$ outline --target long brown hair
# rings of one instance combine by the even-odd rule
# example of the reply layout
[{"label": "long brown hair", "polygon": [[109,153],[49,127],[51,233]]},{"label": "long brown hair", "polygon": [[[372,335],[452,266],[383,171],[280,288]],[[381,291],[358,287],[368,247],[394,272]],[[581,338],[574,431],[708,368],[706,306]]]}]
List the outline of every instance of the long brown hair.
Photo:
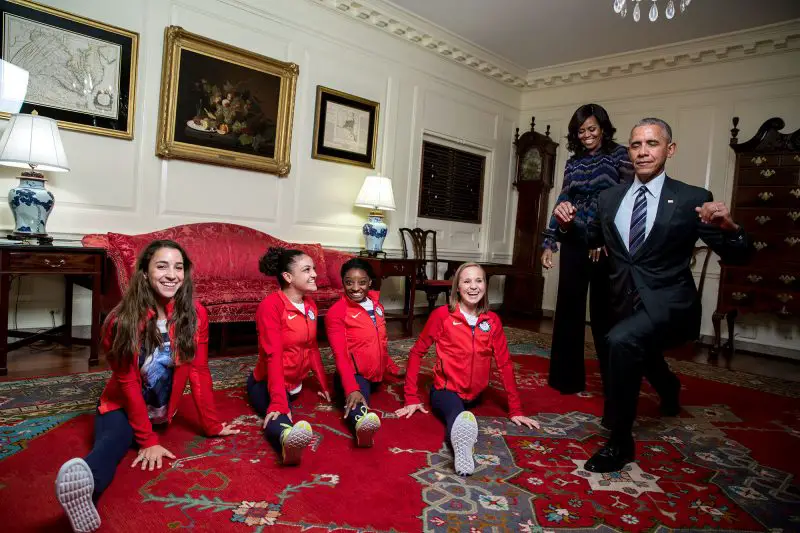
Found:
[{"label": "long brown hair", "polygon": [[[179,251],[183,259],[184,279],[174,298],[174,309],[169,319],[168,328],[174,325],[175,338],[171,339],[174,357],[183,363],[191,361],[195,354],[195,336],[197,329],[197,315],[193,299],[192,264],[184,249],[177,243],[171,240],[154,240],[140,254],[137,260],[137,267],[121,301],[112,311],[107,320],[115,320],[113,330],[103,329],[114,338],[107,356],[109,362],[122,366],[129,365],[138,358],[141,348],[148,354],[162,344],[162,336],[157,327],[157,303],[155,293],[147,277],[150,262],[157,251],[163,248],[170,248]],[[144,330],[140,332],[142,322],[146,320],[150,311],[156,313],[144,326]]]},{"label": "long brown hair", "polygon": [[488,283],[486,279],[486,274],[484,270],[479,264],[472,262],[468,262],[460,265],[454,274],[452,284],[449,300],[449,308],[450,312],[454,312],[461,299],[458,290],[460,276],[465,269],[471,267],[475,267],[479,268],[483,276],[486,287],[485,293],[477,305],[476,310],[478,316],[488,311],[489,310],[488,287]]}]

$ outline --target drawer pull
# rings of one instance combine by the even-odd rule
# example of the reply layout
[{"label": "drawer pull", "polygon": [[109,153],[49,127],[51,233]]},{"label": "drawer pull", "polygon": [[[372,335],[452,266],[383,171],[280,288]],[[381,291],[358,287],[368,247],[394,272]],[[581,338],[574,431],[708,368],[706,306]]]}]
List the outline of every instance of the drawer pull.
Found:
[{"label": "drawer pull", "polygon": [[760,215],[756,217],[755,216],[755,220],[759,225],[763,225],[770,221],[772,219],[768,216],[764,215]]},{"label": "drawer pull", "polygon": [[790,191],[790,194],[794,196],[795,198],[800,199],[800,188],[796,189],[794,189]]},{"label": "drawer pull", "polygon": [[784,305],[778,312],[779,315],[783,316],[787,316],[791,315],[791,312],[787,310],[786,306]]},{"label": "drawer pull", "polygon": [[758,198],[765,202],[770,200],[774,195],[774,193],[770,192],[762,192],[758,194]]},{"label": "drawer pull", "polygon": [[752,274],[747,276],[747,280],[751,282],[752,283],[756,283],[760,282],[763,278],[763,277],[759,275]]},{"label": "drawer pull", "polygon": [[759,174],[765,178],[769,178],[776,174],[776,171],[773,169],[763,169],[765,170],[761,170]]},{"label": "drawer pull", "polygon": [[740,301],[745,299],[749,296],[747,295],[749,294],[740,292],[735,292],[730,296],[736,301]]},{"label": "drawer pull", "polygon": [[758,241],[753,244],[753,246],[759,251],[760,251],[768,247],[768,243],[762,241]]},{"label": "drawer pull", "polygon": [[759,166],[767,161],[768,160],[764,157],[760,156],[756,156],[751,159],[751,162],[757,166]]},{"label": "drawer pull", "polygon": [[800,238],[793,236],[789,236],[791,237],[786,237],[784,240],[788,245],[792,247],[799,243],[800,243]]},{"label": "drawer pull", "polygon": [[64,258],[60,259],[61,260],[51,262],[48,258],[44,258],[44,263],[52,268],[57,268],[61,267],[65,265],[66,261]]},{"label": "drawer pull", "polygon": [[793,295],[786,293],[781,293],[776,296],[780,302],[781,301],[784,304],[788,303],[789,301],[793,300]]},{"label": "drawer pull", "polygon": [[791,211],[786,214],[790,218],[796,223],[799,218],[800,220],[800,211]]},{"label": "drawer pull", "polygon": [[794,155],[793,160],[797,162],[800,162],[800,155]]},{"label": "drawer pull", "polygon": [[787,285],[788,285],[792,283],[797,279],[793,276],[789,275],[780,275],[778,279],[783,283]]}]

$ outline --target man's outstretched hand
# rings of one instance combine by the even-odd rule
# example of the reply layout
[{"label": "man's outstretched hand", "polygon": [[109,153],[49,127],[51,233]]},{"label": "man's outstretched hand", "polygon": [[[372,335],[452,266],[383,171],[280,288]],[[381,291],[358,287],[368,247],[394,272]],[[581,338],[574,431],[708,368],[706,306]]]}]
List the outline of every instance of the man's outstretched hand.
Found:
[{"label": "man's outstretched hand", "polygon": [[694,208],[703,223],[713,225],[727,231],[736,231],[740,228],[733,220],[727,207],[723,202],[705,202],[702,206]]}]

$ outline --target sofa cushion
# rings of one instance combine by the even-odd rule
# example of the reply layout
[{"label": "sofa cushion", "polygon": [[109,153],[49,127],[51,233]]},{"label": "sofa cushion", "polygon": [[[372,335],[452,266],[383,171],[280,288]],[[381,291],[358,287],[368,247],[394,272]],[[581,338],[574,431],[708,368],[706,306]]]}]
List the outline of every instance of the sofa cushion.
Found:
[{"label": "sofa cushion", "polygon": [[195,294],[204,305],[208,306],[226,303],[259,302],[270,293],[279,290],[277,280],[262,276],[259,280],[242,279],[203,279],[194,281]]}]

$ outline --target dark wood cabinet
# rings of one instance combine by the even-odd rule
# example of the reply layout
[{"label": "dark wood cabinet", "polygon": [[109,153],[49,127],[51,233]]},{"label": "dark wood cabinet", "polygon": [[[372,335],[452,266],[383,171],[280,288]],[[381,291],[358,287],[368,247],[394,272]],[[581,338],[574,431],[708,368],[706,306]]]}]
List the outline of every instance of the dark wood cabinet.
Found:
[{"label": "dark wood cabinet", "polygon": [[738,116],[734,120],[730,145],[736,155],[732,208],[733,219],[742,224],[751,237],[755,248],[754,259],[746,266],[722,266],[722,270],[717,309],[713,316],[715,335],[715,351],[721,350],[721,320],[727,318],[729,339],[724,348],[730,353],[733,349],[735,319],[738,314],[752,312],[767,313],[783,319],[796,319],[800,314],[800,129],[792,133],[780,133],[786,124],[779,118],[773,118],[763,123],[754,137],[743,143],[738,142]]},{"label": "dark wood cabinet", "polygon": [[549,125],[543,135],[535,131],[535,116],[529,131],[520,136],[518,128],[515,135],[516,167],[514,185],[518,193],[512,265],[530,271],[534,275],[524,277],[506,276],[503,309],[507,313],[524,315],[536,318],[541,317],[544,282],[541,264],[541,255],[542,233],[549,221],[548,199],[550,190],[553,186],[557,144],[550,138]]}]

